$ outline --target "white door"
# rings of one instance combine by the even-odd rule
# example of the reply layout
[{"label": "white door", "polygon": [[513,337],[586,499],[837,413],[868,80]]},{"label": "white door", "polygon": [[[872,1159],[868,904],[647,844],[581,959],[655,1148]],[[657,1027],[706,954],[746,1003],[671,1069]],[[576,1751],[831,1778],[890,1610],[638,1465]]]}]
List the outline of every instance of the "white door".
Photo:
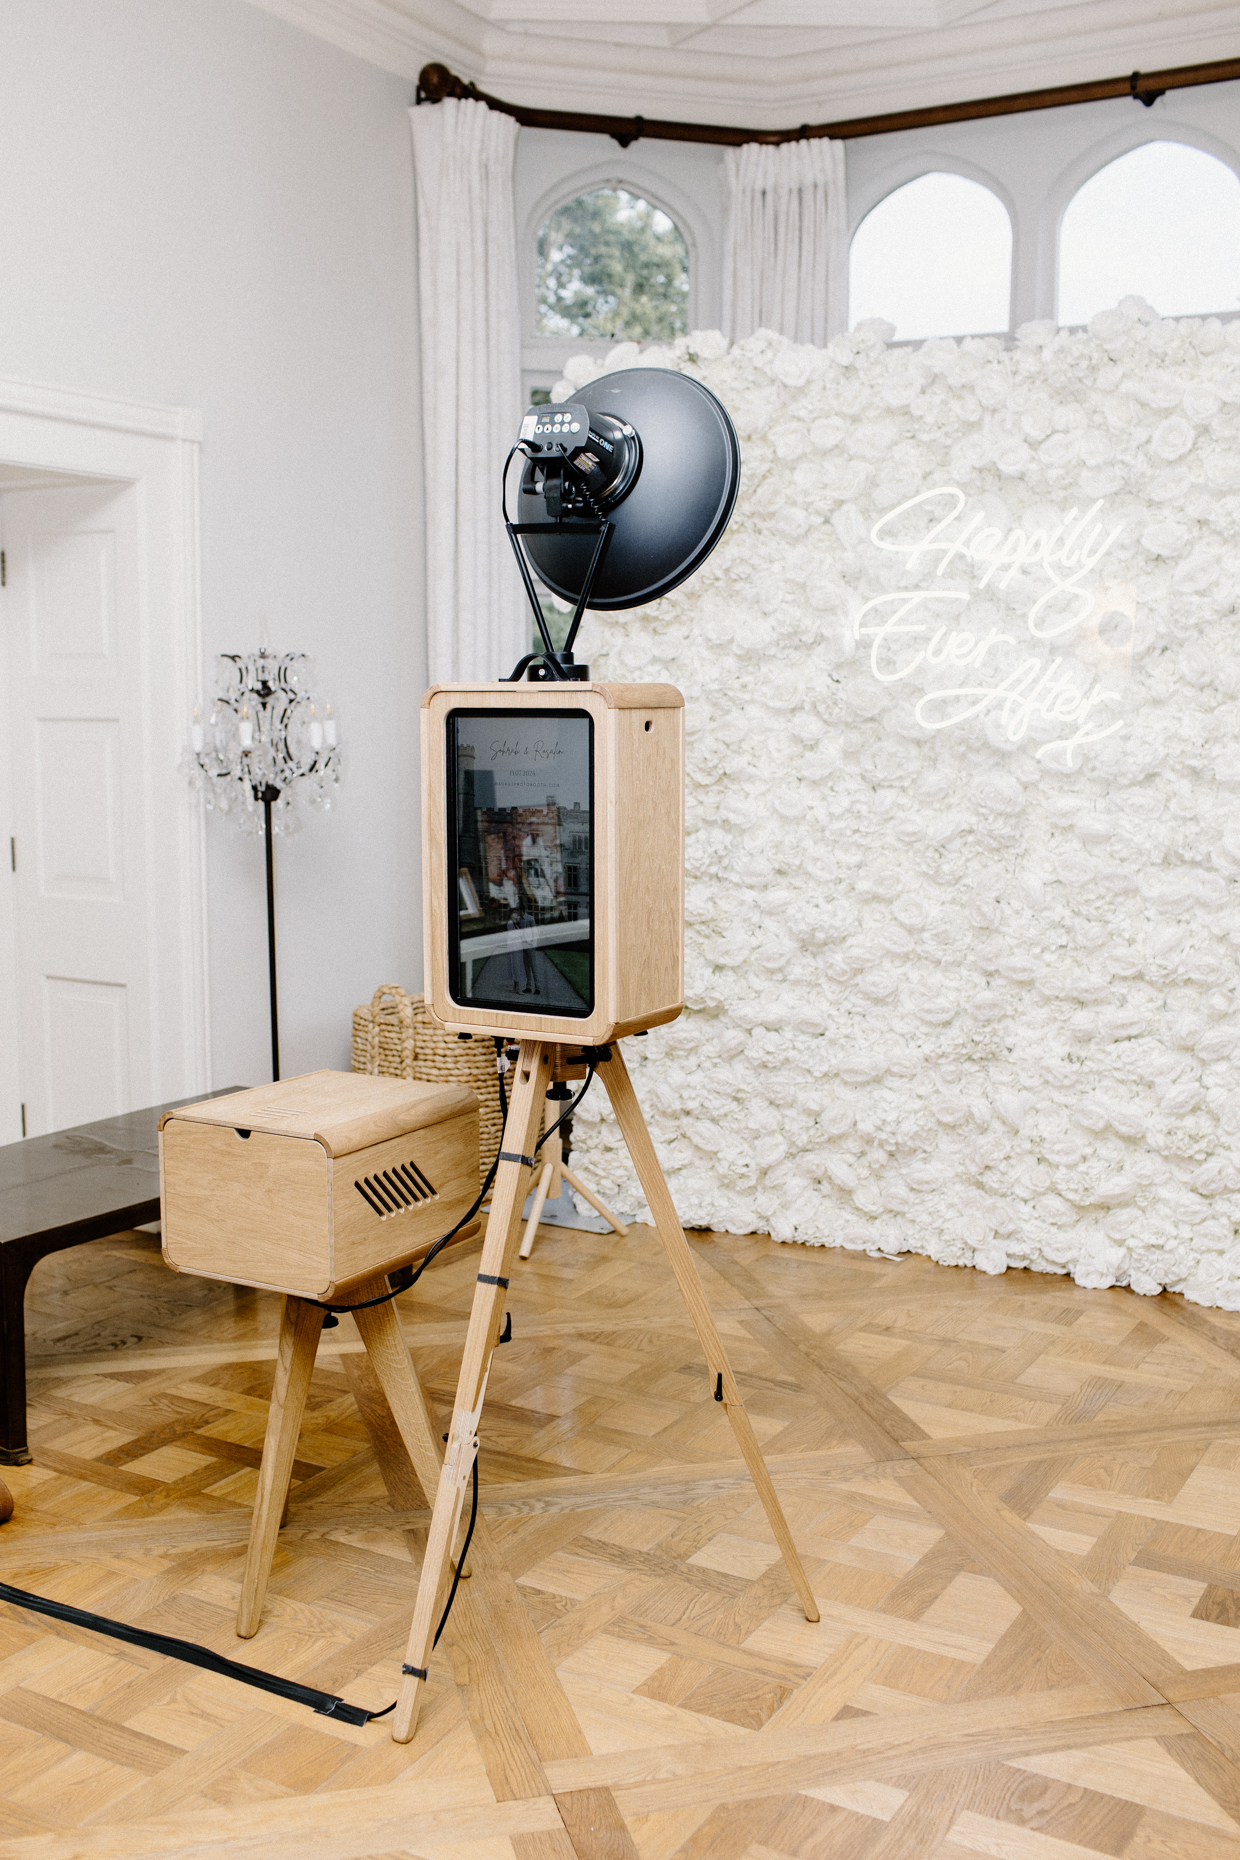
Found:
[{"label": "white door", "polygon": [[148,846],[138,497],[134,485],[6,491],[0,498],[0,533],[5,553],[0,718],[8,762],[9,821],[3,846],[12,896],[11,948],[16,1001],[18,1090],[28,1136],[102,1118],[152,1101]]}]

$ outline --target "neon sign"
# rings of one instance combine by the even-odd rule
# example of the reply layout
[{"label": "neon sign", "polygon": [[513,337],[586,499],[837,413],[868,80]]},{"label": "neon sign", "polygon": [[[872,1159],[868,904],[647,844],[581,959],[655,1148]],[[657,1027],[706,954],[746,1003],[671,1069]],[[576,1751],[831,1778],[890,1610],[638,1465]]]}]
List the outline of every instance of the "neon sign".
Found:
[{"label": "neon sign", "polygon": [[[1082,514],[1074,507],[1053,529],[999,529],[986,523],[984,507],[965,514],[968,497],[956,486],[942,486],[920,493],[887,513],[872,526],[869,539],[879,550],[903,557],[910,574],[936,580],[954,563],[953,578],[974,581],[974,588],[913,585],[866,600],[854,618],[854,639],[870,641],[870,670],[879,683],[890,686],[944,666],[963,675],[956,681],[927,690],[914,705],[916,721],[929,732],[952,728],[990,711],[1010,744],[1021,742],[1030,729],[1069,728],[1036,750],[1039,761],[1061,757],[1064,769],[1074,769],[1079,749],[1122,731],[1125,721],[1112,713],[1123,700],[1114,676],[1131,668],[1137,594],[1129,583],[1100,587],[1092,575],[1124,530],[1121,522],[1107,529],[1100,499]],[[971,629],[964,623],[975,592],[993,586],[1005,590],[1021,571],[1036,571],[1039,590],[1025,615],[1025,640],[994,626]],[[900,517],[924,506],[930,527],[908,539],[897,539],[890,533]],[[1113,646],[1103,637],[1102,622],[1117,613],[1130,623],[1127,644]],[[1025,641],[1049,642],[1065,638],[1065,651],[1030,651]],[[936,502],[951,499],[951,509],[937,516]],[[1075,633],[1070,656],[1065,636]]]}]

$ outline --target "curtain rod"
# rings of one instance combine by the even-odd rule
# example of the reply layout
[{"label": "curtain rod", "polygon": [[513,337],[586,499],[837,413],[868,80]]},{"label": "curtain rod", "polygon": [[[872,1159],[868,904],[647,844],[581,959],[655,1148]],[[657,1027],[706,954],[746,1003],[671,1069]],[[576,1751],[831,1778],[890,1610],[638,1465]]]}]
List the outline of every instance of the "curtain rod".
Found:
[{"label": "curtain rod", "polygon": [[542,109],[510,104],[487,94],[438,63],[425,64],[418,77],[416,103],[436,103],[446,98],[478,100],[528,127],[599,134],[611,137],[623,148],[642,138],[737,146],[748,143],[780,144],[806,138],[830,137],[842,140],[1127,96],[1149,107],[1170,90],[1240,79],[1240,58],[1090,82],[1035,90],[966,102],[778,130],[746,129],[731,126]]}]

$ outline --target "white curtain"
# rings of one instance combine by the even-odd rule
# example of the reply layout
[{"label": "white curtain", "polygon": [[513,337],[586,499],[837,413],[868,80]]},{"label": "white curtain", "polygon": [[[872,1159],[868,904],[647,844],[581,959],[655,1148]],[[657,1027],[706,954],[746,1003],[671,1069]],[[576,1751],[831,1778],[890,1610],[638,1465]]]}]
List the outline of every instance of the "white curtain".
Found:
[{"label": "white curtain", "polygon": [[822,138],[808,138],[778,145],[748,144],[728,151],[724,159],[728,195],[724,261],[724,328],[733,341],[767,327],[793,340],[821,344],[847,328],[847,230],[843,142]]},{"label": "white curtain", "polygon": [[520,348],[513,171],[518,124],[475,100],[450,100],[411,108],[417,205],[426,532],[429,673],[432,682],[490,681],[507,675],[529,644],[530,623],[521,586],[500,516],[500,470],[520,421]]}]

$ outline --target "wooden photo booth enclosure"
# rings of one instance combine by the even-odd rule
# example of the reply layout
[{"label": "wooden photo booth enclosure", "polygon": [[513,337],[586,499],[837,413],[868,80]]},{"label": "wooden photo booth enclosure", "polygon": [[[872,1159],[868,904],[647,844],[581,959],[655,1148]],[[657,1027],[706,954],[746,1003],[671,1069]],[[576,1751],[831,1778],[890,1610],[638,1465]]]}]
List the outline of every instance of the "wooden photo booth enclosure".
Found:
[{"label": "wooden photo booth enclosure", "polygon": [[619,1038],[676,1018],[683,1006],[684,759],[683,699],[673,687],[565,683],[438,687],[423,699],[423,867],[428,1008],[437,1021],[463,1032],[508,1034],[520,1044],[446,1452],[435,1499],[393,1729],[397,1742],[411,1739],[451,1569],[451,1553],[478,1450],[479,1422],[521,1233],[522,1206],[535,1175],[546,1094],[553,1083],[595,1072],[604,1083],[706,1362],[709,1395],[722,1403],[805,1615],[816,1622],[819,1612],[707,1301],[618,1044]]},{"label": "wooden photo booth enclosure", "polygon": [[683,1005],[684,700],[674,686],[573,683],[436,686],[422,700],[424,919],[427,1010],[444,1026],[462,1032],[528,1033],[577,1044],[602,1042],[676,1018]]},{"label": "wooden photo booth enclosure", "polygon": [[[174,1270],[285,1293],[274,1381],[236,1630],[247,1639],[257,1631],[293,1466],[298,1434],[328,1300],[358,1305],[388,1293],[388,1273],[418,1260],[469,1211],[478,1193],[478,1101],[466,1088],[326,1070],[165,1112],[160,1125],[162,1252]],[[391,1301],[354,1311],[355,1321],[426,1494],[436,1491],[442,1458],[439,1430],[419,1383]],[[478,1231],[476,1221],[459,1236],[463,1242]]]}]

